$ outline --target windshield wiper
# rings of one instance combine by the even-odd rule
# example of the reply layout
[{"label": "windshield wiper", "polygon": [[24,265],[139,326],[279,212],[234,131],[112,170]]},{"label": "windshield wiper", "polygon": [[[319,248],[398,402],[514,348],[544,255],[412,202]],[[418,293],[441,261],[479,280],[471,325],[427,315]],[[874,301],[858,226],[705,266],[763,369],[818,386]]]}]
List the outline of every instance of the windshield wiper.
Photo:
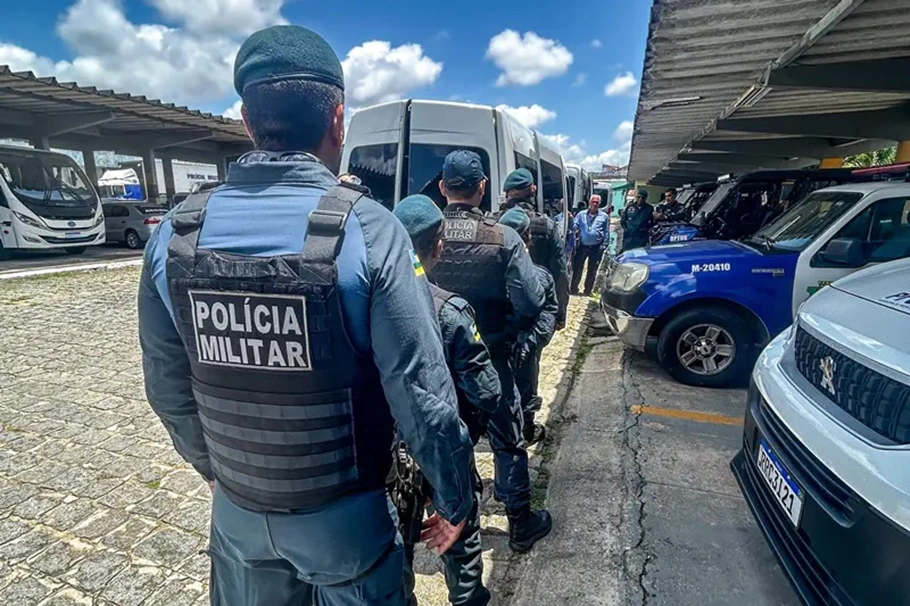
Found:
[{"label": "windshield wiper", "polygon": [[773,249],[777,242],[775,239],[768,236],[764,234],[755,234],[752,238],[758,238],[766,247],[769,250]]}]

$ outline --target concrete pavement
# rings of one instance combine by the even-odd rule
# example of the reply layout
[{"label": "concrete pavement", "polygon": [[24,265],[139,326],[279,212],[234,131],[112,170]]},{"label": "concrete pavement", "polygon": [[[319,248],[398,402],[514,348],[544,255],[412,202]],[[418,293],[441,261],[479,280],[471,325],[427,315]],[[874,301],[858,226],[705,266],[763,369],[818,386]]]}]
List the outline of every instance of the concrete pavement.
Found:
[{"label": "concrete pavement", "polygon": [[741,442],[741,421],[745,406],[743,390],[706,390],[677,385],[648,357],[623,351],[622,346],[598,325],[596,316],[586,341],[579,349],[587,354],[563,411],[558,456],[544,464],[550,480],[547,502],[556,522],[553,534],[536,547],[515,592],[512,606],[565,605],[582,606],[655,604],[679,606],[798,604],[797,600],[755,524],[727,466]]}]

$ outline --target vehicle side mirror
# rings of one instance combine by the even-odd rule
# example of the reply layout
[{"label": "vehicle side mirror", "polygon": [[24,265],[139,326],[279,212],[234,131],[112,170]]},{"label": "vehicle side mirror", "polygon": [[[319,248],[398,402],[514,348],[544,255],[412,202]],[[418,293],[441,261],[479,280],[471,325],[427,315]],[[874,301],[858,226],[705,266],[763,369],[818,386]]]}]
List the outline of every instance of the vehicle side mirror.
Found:
[{"label": "vehicle side mirror", "polygon": [[851,267],[857,267],[862,266],[865,262],[862,243],[858,238],[837,238],[830,241],[823,251],[819,253],[821,259],[829,263]]}]

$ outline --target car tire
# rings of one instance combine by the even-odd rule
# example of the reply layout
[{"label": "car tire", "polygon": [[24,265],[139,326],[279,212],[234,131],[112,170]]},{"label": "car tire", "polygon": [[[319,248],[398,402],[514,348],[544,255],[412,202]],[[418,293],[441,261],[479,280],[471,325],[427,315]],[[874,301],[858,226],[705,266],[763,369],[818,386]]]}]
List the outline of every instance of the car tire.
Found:
[{"label": "car tire", "polygon": [[138,233],[133,230],[127,230],[125,234],[125,242],[127,247],[135,250],[143,248],[144,244],[138,234]]},{"label": "car tire", "polygon": [[12,254],[10,250],[4,247],[2,241],[0,241],[0,261],[8,260],[12,258]]},{"label": "car tire", "polygon": [[756,337],[748,322],[735,312],[721,307],[707,307],[682,312],[668,322],[660,332],[657,347],[658,358],[661,365],[675,380],[688,385],[710,387],[727,387],[741,385],[748,376],[755,359]]},{"label": "car tire", "polygon": [[65,250],[67,254],[74,255],[80,255],[84,253],[87,249],[87,247],[66,247]]}]

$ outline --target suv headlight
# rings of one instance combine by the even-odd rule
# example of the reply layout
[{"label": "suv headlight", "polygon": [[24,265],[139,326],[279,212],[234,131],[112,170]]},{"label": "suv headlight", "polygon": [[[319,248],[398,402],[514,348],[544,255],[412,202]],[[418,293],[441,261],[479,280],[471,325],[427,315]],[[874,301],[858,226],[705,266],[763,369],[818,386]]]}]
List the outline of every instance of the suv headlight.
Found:
[{"label": "suv headlight", "polygon": [[638,263],[623,263],[618,264],[610,277],[609,282],[610,288],[616,290],[624,292],[632,292],[646,282],[649,276],[649,266]]},{"label": "suv headlight", "polygon": [[35,219],[26,215],[13,211],[14,216],[21,222],[27,225],[41,229],[46,229],[46,225],[39,219]]}]

